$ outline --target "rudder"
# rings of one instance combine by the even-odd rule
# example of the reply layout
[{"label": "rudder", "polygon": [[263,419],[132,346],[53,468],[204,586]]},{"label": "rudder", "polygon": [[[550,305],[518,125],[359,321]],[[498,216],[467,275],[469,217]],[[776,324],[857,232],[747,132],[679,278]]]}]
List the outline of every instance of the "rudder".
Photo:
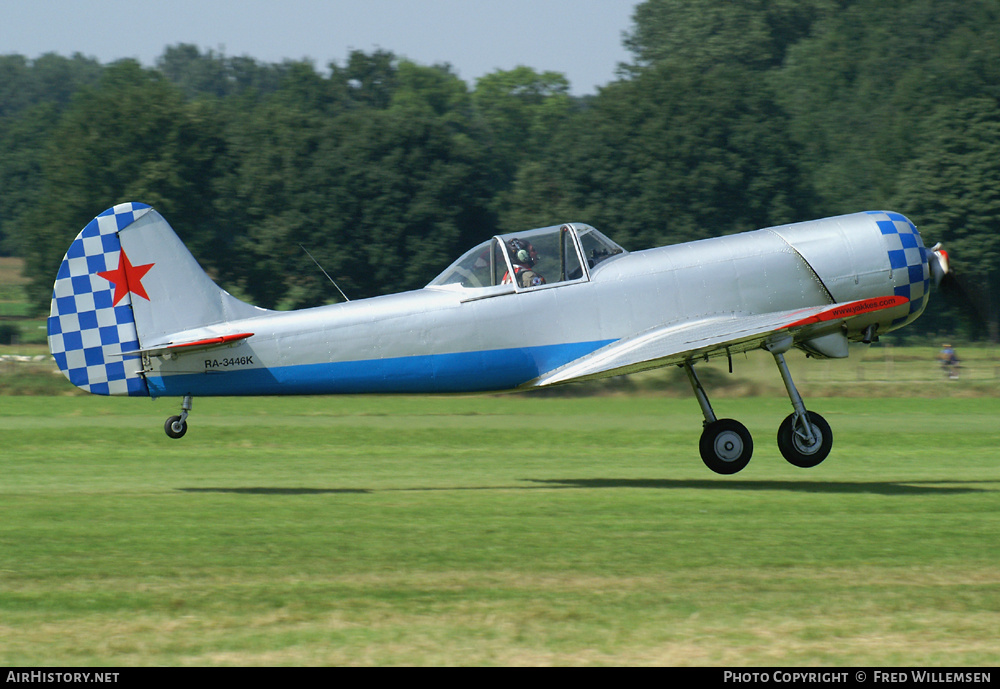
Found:
[{"label": "rudder", "polygon": [[[117,205],[96,217],[79,233],[64,257],[55,281],[47,327],[49,348],[60,370],[74,385],[94,394],[144,396],[149,394],[145,380],[141,374],[141,359],[137,356],[123,356],[122,352],[139,350],[139,340],[131,305],[131,293],[124,284],[121,289],[105,276],[119,269],[122,252],[118,232],[152,209],[144,203],[127,203]],[[115,293],[124,288],[125,294]]]}]

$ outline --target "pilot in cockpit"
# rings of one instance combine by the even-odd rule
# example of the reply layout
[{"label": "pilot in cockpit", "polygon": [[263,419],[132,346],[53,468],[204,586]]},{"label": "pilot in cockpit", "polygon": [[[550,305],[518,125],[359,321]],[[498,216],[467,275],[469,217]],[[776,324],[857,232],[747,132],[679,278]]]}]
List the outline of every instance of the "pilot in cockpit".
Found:
[{"label": "pilot in cockpit", "polygon": [[[538,259],[537,251],[529,242],[513,237],[508,243],[508,248],[515,275],[520,286],[525,287],[532,287],[545,284],[546,279],[533,269]],[[501,283],[508,284],[512,282],[510,274],[506,272]]]}]

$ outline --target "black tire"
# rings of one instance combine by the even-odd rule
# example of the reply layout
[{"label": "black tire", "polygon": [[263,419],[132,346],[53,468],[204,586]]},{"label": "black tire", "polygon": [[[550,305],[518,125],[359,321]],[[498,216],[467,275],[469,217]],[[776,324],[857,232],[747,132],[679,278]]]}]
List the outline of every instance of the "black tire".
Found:
[{"label": "black tire", "polygon": [[706,425],[700,440],[699,449],[705,465],[715,473],[729,475],[739,472],[750,462],[753,450],[753,440],[747,428],[739,422],[732,419],[721,419]]},{"label": "black tire", "polygon": [[187,431],[187,425],[186,420],[182,420],[180,416],[171,416],[165,421],[164,429],[169,438],[178,439],[184,436]]},{"label": "black tire", "polygon": [[810,410],[807,414],[815,442],[811,445],[801,436],[795,433],[793,426],[795,419],[795,413],[788,416],[780,425],[777,436],[778,447],[781,453],[789,463],[801,468],[810,468],[816,466],[825,460],[832,449],[833,439],[831,428],[822,416]]}]

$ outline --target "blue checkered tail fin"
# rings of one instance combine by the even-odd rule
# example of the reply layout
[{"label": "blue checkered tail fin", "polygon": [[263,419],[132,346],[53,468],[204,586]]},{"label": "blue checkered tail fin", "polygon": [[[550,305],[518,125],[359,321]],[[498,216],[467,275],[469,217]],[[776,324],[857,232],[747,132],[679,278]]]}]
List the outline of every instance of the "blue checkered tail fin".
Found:
[{"label": "blue checkered tail fin", "polygon": [[140,350],[154,348],[172,339],[173,334],[259,315],[263,310],[239,301],[217,286],[204,272],[168,224],[153,208],[141,203],[123,203],[97,216],[80,232],[65,255],[55,281],[48,324],[49,349],[61,371],[74,385],[94,394],[148,396]]}]

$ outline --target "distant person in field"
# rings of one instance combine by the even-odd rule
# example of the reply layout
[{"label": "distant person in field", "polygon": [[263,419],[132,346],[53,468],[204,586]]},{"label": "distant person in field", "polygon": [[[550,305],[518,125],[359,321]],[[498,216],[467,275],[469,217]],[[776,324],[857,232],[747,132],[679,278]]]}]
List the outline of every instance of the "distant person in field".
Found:
[{"label": "distant person in field", "polygon": [[959,359],[952,345],[946,343],[939,354],[938,359],[946,376],[951,380],[955,380],[959,378]]}]

